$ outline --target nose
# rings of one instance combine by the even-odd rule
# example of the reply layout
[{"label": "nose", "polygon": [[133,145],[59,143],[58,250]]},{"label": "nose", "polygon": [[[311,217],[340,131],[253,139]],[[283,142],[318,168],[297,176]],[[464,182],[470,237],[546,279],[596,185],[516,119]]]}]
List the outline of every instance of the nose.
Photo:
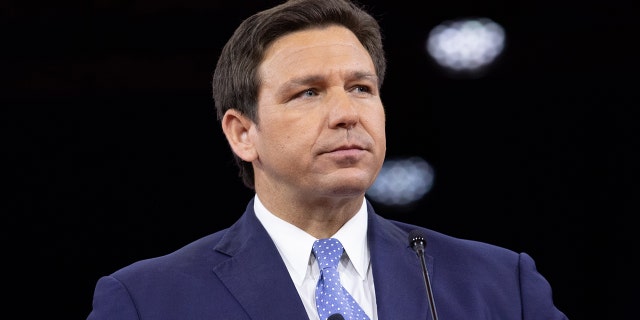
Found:
[{"label": "nose", "polygon": [[339,128],[350,129],[356,126],[359,121],[359,114],[355,102],[348,92],[341,88],[331,94],[328,102],[329,104],[329,126],[332,128]]}]

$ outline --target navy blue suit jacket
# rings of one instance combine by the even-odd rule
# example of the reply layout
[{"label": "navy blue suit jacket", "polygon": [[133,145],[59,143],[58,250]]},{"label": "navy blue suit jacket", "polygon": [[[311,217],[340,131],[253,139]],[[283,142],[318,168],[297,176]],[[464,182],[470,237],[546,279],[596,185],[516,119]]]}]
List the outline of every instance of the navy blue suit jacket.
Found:
[{"label": "navy blue suit jacket", "polygon": [[[273,242],[255,215],[252,200],[242,217],[230,227],[195,241],[170,254],[136,262],[98,280],[94,293],[93,308],[87,320],[181,319],[270,320],[308,319],[307,314],[285,266]],[[376,214],[368,202],[368,237],[376,296],[378,319],[388,320],[415,319],[430,319],[429,306],[419,259],[408,243],[408,232],[414,229],[422,230],[427,240],[426,257],[438,317],[443,320],[466,319],[510,319],[543,320],[566,319],[565,315],[554,306],[550,284],[536,270],[534,262],[530,256],[485,243],[454,238],[428,229],[386,219]]]}]

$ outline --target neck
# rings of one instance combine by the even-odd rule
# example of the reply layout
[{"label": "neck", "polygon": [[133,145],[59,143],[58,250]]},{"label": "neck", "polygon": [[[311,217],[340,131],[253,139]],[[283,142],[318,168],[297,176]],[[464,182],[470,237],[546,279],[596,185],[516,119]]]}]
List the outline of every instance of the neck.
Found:
[{"label": "neck", "polygon": [[364,200],[364,195],[356,198],[334,199],[313,202],[307,201],[302,201],[283,200],[270,194],[258,194],[260,201],[271,213],[317,238],[327,238],[332,236],[348,221],[355,216],[360,209]]}]

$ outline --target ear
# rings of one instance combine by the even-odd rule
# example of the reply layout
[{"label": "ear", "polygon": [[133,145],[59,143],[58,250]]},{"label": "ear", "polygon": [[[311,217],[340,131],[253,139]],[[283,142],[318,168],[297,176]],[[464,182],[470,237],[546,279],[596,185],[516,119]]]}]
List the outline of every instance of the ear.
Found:
[{"label": "ear", "polygon": [[234,153],[243,160],[247,162],[251,162],[257,158],[257,153],[254,147],[254,145],[250,138],[249,131],[255,123],[235,109],[228,109],[225,113],[221,122],[223,131],[230,146]]}]

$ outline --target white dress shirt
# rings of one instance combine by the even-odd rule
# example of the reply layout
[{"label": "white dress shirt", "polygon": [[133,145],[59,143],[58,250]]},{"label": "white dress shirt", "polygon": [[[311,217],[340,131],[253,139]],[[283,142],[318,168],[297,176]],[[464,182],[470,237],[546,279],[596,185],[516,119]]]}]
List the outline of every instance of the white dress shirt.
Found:
[{"label": "white dress shirt", "polygon": [[[317,239],[299,228],[281,219],[268,211],[260,201],[257,195],[255,195],[254,208],[257,218],[263,225],[274,242],[285,264],[307,312],[310,320],[320,320],[315,303],[315,289],[321,272],[312,251],[313,242]],[[370,261],[370,255],[367,238],[367,210],[366,203],[364,200],[362,206],[354,217],[345,223],[332,237],[338,239],[344,247],[344,253],[338,268],[342,284],[372,320],[377,319],[377,314],[374,285]]]}]

